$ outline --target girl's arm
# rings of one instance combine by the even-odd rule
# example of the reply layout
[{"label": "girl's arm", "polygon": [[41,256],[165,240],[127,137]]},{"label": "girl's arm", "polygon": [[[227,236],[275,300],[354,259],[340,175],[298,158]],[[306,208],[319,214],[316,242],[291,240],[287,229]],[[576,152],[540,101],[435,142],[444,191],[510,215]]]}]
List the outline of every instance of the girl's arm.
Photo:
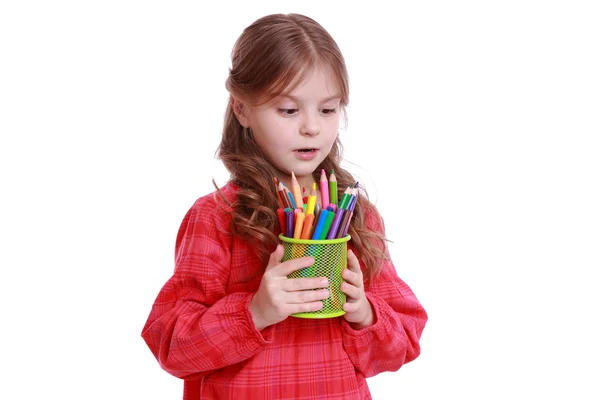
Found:
[{"label": "girl's arm", "polygon": [[177,237],[176,249],[175,272],[159,292],[143,330],[142,336],[164,370],[179,378],[196,379],[223,367],[241,362],[255,355],[270,339],[271,330],[267,328],[259,332],[255,326],[248,307],[254,293],[235,293],[227,295],[225,290],[230,268],[232,237],[228,234],[230,219],[225,212],[217,208],[212,197],[206,197],[197,201],[184,218]]},{"label": "girl's arm", "polygon": [[[408,285],[399,278],[393,264],[389,258],[389,253],[385,251],[389,261],[384,261],[383,269],[377,277],[369,285],[365,284],[365,293],[373,311],[373,324],[362,329],[356,330],[346,320],[342,321],[343,345],[350,359],[356,368],[366,377],[370,377],[384,371],[396,371],[403,365],[415,359],[420,353],[419,341],[427,319],[427,314]],[[367,215],[367,225],[372,229],[381,233],[385,231],[383,223],[378,217],[377,212],[374,207]],[[364,272],[364,266],[361,261],[361,267]]]}]

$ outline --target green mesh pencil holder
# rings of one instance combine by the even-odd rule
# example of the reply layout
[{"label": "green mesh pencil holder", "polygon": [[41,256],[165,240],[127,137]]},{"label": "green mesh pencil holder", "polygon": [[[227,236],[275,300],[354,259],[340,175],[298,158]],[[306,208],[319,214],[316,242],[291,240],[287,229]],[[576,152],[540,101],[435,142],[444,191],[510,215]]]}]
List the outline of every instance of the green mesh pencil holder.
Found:
[{"label": "green mesh pencil holder", "polygon": [[293,272],[287,278],[302,278],[327,277],[329,282],[327,289],[330,293],[329,297],[323,300],[323,308],[317,311],[292,314],[292,316],[302,318],[331,318],[340,316],[346,313],[341,309],[346,300],[346,294],[340,290],[340,286],[343,281],[341,274],[346,267],[347,259],[347,242],[351,239],[350,234],[343,238],[326,240],[313,240],[293,239],[280,234],[279,237],[282,241],[284,249],[284,253],[282,261],[309,256],[313,257],[315,261],[313,265]]}]

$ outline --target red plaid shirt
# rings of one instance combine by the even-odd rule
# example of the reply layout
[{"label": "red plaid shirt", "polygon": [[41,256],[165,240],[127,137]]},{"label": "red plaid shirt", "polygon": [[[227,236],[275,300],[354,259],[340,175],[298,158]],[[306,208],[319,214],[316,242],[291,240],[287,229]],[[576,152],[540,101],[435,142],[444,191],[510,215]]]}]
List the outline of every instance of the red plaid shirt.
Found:
[{"label": "red plaid shirt", "polygon": [[[356,331],[342,317],[326,319],[302,319],[292,317],[259,331],[255,327],[248,305],[259,286],[264,266],[254,252],[251,244],[230,234],[231,211],[218,196],[211,194],[197,200],[185,216],[177,236],[174,273],[159,292],[141,335],[164,370],[184,380],[183,400],[212,399],[371,399],[366,379],[384,371],[394,371],[420,354],[419,339],[427,319],[426,313],[411,290],[397,275],[392,262],[386,262],[383,271],[365,291],[375,313],[375,324]],[[376,221],[375,208],[367,218],[368,225],[382,232],[384,227]],[[231,183],[222,188],[228,200],[234,200],[237,187]]]}]

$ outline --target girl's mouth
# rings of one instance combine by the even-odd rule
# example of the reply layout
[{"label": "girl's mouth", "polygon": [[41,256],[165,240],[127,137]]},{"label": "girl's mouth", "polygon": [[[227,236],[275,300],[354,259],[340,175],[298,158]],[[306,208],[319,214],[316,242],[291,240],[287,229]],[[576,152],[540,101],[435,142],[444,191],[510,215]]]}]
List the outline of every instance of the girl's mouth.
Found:
[{"label": "girl's mouth", "polygon": [[302,149],[298,149],[294,151],[295,154],[298,159],[307,161],[312,159],[315,158],[318,152],[318,149],[312,148],[304,148]]}]

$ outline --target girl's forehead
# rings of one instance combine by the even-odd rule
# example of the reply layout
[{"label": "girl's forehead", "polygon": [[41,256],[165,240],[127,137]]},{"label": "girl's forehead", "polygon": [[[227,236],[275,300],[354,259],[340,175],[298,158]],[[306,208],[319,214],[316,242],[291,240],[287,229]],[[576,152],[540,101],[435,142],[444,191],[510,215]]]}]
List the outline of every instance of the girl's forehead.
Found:
[{"label": "girl's forehead", "polygon": [[312,67],[299,74],[288,88],[278,95],[279,98],[288,98],[296,101],[307,100],[312,100],[316,99],[320,101],[325,101],[340,98],[341,94],[340,86],[337,81],[336,76],[330,68],[318,68]]}]

